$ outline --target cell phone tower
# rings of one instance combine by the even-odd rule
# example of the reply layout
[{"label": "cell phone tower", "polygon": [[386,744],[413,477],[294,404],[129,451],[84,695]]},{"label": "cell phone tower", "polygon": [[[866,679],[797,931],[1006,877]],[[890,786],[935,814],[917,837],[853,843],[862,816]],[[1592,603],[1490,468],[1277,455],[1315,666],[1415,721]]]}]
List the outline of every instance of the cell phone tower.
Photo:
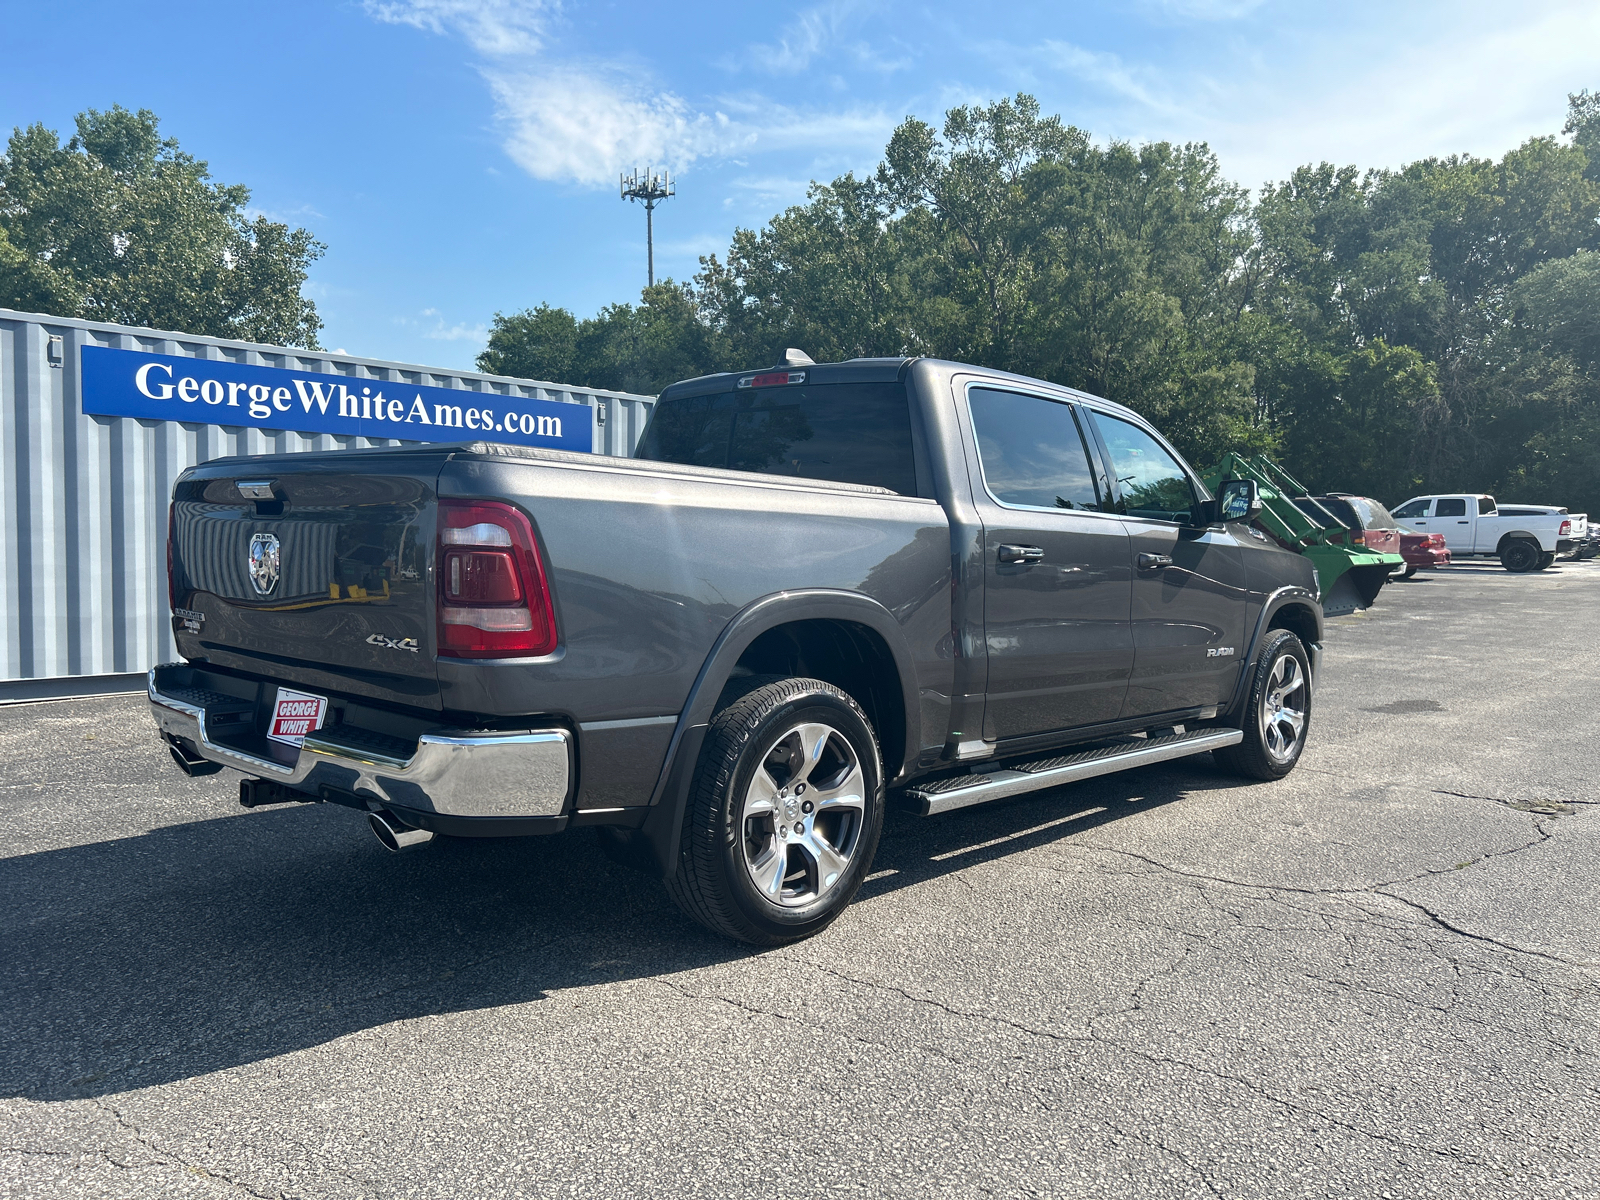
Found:
[{"label": "cell phone tower", "polygon": [[643,202],[647,216],[647,269],[649,286],[654,286],[653,251],[653,211],[657,204],[675,195],[675,184],[666,169],[656,173],[653,168],[647,168],[642,177],[636,168],[631,174],[620,176],[620,196],[625,200]]}]

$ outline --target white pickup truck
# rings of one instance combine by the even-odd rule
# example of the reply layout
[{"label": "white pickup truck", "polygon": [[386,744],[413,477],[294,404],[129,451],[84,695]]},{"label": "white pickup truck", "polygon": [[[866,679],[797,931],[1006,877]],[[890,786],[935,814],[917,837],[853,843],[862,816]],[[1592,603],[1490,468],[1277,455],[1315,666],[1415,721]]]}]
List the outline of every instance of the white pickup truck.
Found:
[{"label": "white pickup truck", "polygon": [[1571,552],[1576,545],[1573,520],[1563,511],[1545,511],[1533,505],[1500,510],[1492,496],[1480,494],[1416,496],[1393,510],[1393,515],[1407,531],[1443,534],[1453,558],[1476,556],[1498,557],[1506,570],[1518,573],[1544,569],[1553,563],[1557,554]]}]

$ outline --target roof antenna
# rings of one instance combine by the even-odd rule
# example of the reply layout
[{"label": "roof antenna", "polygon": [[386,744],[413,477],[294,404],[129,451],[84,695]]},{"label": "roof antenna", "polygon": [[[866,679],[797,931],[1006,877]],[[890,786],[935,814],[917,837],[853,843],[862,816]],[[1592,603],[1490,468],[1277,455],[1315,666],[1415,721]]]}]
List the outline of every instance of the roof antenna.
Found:
[{"label": "roof antenna", "polygon": [[793,348],[787,348],[784,353],[784,364],[792,367],[814,365],[814,360],[801,350]]}]

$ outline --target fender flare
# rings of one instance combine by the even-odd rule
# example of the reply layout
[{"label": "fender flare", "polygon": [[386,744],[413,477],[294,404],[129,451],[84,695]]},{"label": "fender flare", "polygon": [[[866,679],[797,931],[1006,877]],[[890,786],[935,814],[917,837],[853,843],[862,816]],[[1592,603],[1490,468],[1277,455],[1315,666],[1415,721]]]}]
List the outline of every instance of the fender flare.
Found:
[{"label": "fender flare", "polygon": [[1324,619],[1319,598],[1315,593],[1297,586],[1287,586],[1273,591],[1264,600],[1234,692],[1224,712],[1230,716],[1238,711],[1244,701],[1256,657],[1269,629],[1272,618],[1287,605],[1292,604],[1307,608],[1314,614],[1318,633],[1315,643],[1320,646],[1324,628]]},{"label": "fender flare", "polygon": [[903,631],[889,610],[871,596],[846,590],[818,588],[772,593],[749,603],[727,622],[707,655],[683,705],[650,801],[643,831],[664,878],[675,871],[683,817],[704,736],[720,696],[741,656],[759,636],[779,626],[805,620],[837,620],[865,626],[880,636],[892,655],[901,686],[905,733],[903,759],[901,764],[881,764],[886,783],[914,763],[920,744],[920,714],[917,675]]}]

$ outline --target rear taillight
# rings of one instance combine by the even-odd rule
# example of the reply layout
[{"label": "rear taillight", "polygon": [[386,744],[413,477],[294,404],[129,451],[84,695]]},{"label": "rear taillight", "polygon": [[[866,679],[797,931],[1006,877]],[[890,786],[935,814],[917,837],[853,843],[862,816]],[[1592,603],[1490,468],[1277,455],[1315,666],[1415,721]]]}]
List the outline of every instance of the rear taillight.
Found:
[{"label": "rear taillight", "polygon": [[1571,532],[1572,525],[1571,521],[1563,521],[1559,529],[1558,536],[1568,536]]},{"label": "rear taillight", "polygon": [[174,571],[175,501],[169,504],[169,516],[167,533],[166,556],[166,564],[169,598],[169,609],[174,610],[178,607],[178,599],[176,581]]},{"label": "rear taillight", "polygon": [[528,517],[511,505],[487,501],[462,501],[440,500],[437,557],[438,580],[438,655],[473,658],[545,655],[555,649],[557,638],[552,602],[542,561]]},{"label": "rear taillight", "polygon": [[1366,533],[1359,531],[1352,531],[1350,535],[1350,543],[1357,545],[1366,545]]}]

